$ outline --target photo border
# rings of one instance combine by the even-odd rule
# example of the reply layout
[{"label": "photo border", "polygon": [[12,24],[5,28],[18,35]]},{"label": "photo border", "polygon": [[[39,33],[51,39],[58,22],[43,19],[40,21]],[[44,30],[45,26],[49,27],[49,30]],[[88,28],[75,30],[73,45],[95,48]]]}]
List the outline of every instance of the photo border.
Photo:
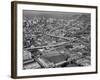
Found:
[{"label": "photo border", "polygon": [[[35,77],[33,78],[38,77],[46,77],[55,76],[59,76],[74,75],[89,74],[93,74],[98,72],[98,64],[97,66],[98,62],[98,54],[97,53],[98,47],[97,43],[98,45],[98,31],[97,33],[98,27],[98,17],[97,19],[98,13],[98,7],[96,6],[80,5],[67,4],[63,4],[51,3],[47,3],[33,2],[19,1],[12,1],[11,4],[11,77],[16,79],[19,78],[30,78]],[[96,71],[92,72],[84,72],[80,73],[82,72],[78,73],[70,73],[56,74],[43,75],[39,75],[27,76],[17,76],[17,4],[26,4],[31,5],[29,4],[40,5],[48,5],[53,6],[68,7],[75,7],[79,8],[77,7],[82,8],[91,8],[96,9]]]}]

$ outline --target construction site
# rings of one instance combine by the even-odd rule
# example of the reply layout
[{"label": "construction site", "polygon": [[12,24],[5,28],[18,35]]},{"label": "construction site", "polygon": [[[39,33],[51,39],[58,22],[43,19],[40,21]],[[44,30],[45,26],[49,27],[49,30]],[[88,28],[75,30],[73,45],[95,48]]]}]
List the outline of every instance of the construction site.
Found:
[{"label": "construction site", "polygon": [[90,66],[91,64],[91,15],[88,13],[82,13],[64,12],[51,12],[31,11],[27,11],[27,10],[23,12],[23,69],[32,69],[49,68],[74,67],[81,67]]}]

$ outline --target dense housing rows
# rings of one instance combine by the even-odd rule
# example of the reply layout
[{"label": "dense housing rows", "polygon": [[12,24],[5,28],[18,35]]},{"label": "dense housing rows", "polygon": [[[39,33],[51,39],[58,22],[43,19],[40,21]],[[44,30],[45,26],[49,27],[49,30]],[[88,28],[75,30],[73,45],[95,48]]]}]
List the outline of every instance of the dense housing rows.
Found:
[{"label": "dense housing rows", "polygon": [[24,16],[23,25],[23,49],[24,47],[23,56],[24,54],[23,60],[24,58],[23,67],[24,69],[39,68],[59,67],[66,67],[83,66],[89,66],[91,63],[91,48],[91,37],[90,35],[91,31],[90,14],[79,13],[81,14],[70,16],[70,18],[60,18],[41,16],[35,16],[31,18],[25,17]]}]

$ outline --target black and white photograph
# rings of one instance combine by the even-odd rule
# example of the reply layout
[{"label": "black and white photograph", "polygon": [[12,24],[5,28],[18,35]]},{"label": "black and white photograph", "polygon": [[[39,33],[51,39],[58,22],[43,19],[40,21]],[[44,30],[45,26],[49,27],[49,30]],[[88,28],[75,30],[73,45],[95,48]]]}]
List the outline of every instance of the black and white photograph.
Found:
[{"label": "black and white photograph", "polygon": [[90,32],[91,34],[91,14],[87,13],[83,13],[67,12],[57,12],[47,11],[49,12],[43,11],[25,10],[23,10],[23,69],[32,69],[45,68],[49,68],[70,67],[74,67],[81,66],[79,67],[90,66],[91,64],[91,37]]},{"label": "black and white photograph", "polygon": [[14,78],[35,77],[56,76],[70,75],[79,74],[86,74],[97,73],[97,8],[98,7],[94,6],[74,5],[45,3],[25,2],[18,2],[14,1],[16,2],[12,2],[12,51],[12,75]]}]

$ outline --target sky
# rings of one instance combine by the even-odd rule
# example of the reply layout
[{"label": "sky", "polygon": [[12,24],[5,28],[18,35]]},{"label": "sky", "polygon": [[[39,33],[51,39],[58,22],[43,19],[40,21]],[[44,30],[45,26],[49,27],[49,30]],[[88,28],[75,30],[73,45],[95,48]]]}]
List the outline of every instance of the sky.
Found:
[{"label": "sky", "polygon": [[42,11],[28,10],[23,10],[23,17],[26,17],[30,19],[34,17],[35,16],[41,16],[54,18],[58,18],[67,19],[73,16],[78,15],[85,14],[89,14],[87,13],[82,13],[68,12],[63,12],[49,11]]}]

